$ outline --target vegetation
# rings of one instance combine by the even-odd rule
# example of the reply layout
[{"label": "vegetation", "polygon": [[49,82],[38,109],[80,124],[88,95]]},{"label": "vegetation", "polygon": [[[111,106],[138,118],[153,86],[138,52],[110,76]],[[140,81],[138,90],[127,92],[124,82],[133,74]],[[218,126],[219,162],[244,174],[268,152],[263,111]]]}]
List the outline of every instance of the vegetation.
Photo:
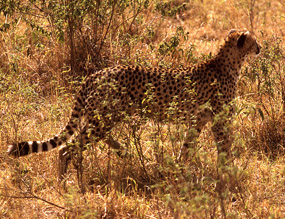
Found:
[{"label": "vegetation", "polygon": [[[229,1],[197,0],[190,1],[172,0],[156,1],[142,0],[86,0],[82,1],[2,0],[0,6],[0,201],[0,218],[7,218],[280,218],[285,218],[285,152],[285,56],[284,52],[285,6],[283,0],[249,0]],[[118,64],[129,64],[149,66],[177,67],[190,65],[208,58],[216,52],[229,30],[234,28],[239,29],[245,28],[254,31],[263,48],[262,53],[257,59],[249,59],[247,64],[242,70],[233,126],[235,139],[232,147],[235,157],[234,162],[226,167],[218,167],[215,142],[208,126],[203,131],[196,147],[192,149],[186,164],[178,160],[178,151],[188,127],[178,124],[162,124],[142,118],[128,118],[113,131],[114,137],[126,147],[132,156],[122,160],[101,141],[85,152],[81,168],[71,167],[65,182],[57,182],[57,151],[31,155],[18,159],[7,157],[6,150],[10,143],[21,140],[45,140],[58,133],[68,120],[73,104],[73,97],[84,78],[98,69]]]}]

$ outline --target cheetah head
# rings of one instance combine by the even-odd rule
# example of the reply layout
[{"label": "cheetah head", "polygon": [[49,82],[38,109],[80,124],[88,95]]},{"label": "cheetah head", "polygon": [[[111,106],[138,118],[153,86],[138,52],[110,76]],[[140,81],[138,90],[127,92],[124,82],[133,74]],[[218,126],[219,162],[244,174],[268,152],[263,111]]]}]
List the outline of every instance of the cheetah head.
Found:
[{"label": "cheetah head", "polygon": [[257,41],[255,37],[251,32],[247,31],[243,31],[231,30],[228,35],[228,41],[233,43],[235,47],[236,47],[238,52],[246,56],[254,55],[255,56],[259,55],[261,50],[261,46],[260,45]]}]

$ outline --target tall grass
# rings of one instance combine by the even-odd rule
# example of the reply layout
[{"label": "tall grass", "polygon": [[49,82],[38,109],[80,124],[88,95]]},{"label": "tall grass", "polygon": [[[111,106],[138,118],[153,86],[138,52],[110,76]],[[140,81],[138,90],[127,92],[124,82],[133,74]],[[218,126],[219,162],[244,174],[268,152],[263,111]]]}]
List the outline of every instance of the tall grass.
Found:
[{"label": "tall grass", "polygon": [[[49,1],[5,1],[0,2],[0,49],[0,160],[0,213],[1,217],[16,218],[152,218],[283,218],[285,214],[284,167],[285,111],[284,32],[285,7],[282,0],[263,1],[211,1],[63,1],[59,4]],[[127,118],[112,131],[113,137],[125,147],[131,156],[122,160],[102,141],[85,151],[82,166],[82,179],[78,180],[78,162],[70,168],[65,182],[66,188],[57,181],[57,151],[13,159],[6,155],[7,145],[15,141],[48,139],[58,132],[68,120],[73,103],[73,97],[85,76],[101,68],[118,64],[132,64],[146,66],[178,67],[194,64],[213,56],[231,28],[245,28],[254,31],[263,48],[260,56],[256,59],[250,59],[242,70],[236,102],[236,112],[233,123],[234,135],[233,149],[235,158],[232,164],[222,168],[216,165],[217,155],[214,139],[208,126],[203,130],[196,146],[189,151],[189,159],[184,162],[179,162],[179,150],[188,128],[178,123],[164,124],[138,117]],[[83,186],[86,193],[81,193]]]}]

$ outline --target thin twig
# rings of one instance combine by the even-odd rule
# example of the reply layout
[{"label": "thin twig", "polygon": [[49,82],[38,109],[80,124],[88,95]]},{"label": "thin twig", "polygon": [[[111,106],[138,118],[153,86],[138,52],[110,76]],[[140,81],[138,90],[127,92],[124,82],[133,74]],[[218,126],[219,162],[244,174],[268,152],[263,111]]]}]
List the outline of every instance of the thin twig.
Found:
[{"label": "thin twig", "polygon": [[104,36],[101,42],[99,49],[98,54],[100,54],[102,48],[108,33],[110,28],[111,22],[112,22],[115,11],[116,6],[117,2],[118,1],[115,1],[112,9],[111,15],[106,31]]},{"label": "thin twig", "polygon": [[1,195],[0,193],[0,196],[8,198],[19,199],[37,199],[47,203],[58,208],[63,209],[68,211],[72,211],[70,210],[69,210],[64,207],[58,205],[47,200],[35,195],[31,193],[30,192],[30,196],[17,196]]}]

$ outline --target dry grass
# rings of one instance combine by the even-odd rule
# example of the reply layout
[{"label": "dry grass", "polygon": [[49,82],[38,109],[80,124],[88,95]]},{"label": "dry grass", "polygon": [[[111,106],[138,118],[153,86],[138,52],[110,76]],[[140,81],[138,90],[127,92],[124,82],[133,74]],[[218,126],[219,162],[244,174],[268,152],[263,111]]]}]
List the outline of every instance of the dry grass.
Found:
[{"label": "dry grass", "polygon": [[[239,84],[239,95],[236,102],[238,112],[233,123],[235,140],[233,146],[236,156],[234,162],[226,168],[216,167],[216,150],[212,135],[208,127],[203,130],[197,147],[192,150],[190,158],[185,165],[177,161],[177,152],[187,127],[173,124],[157,124],[151,120],[143,124],[139,118],[122,124],[114,130],[114,136],[122,142],[134,156],[128,159],[119,159],[102,141],[86,152],[83,164],[83,180],[79,183],[76,169],[71,167],[65,183],[67,190],[57,180],[57,151],[41,154],[35,154],[17,159],[9,158],[6,153],[7,145],[16,140],[38,140],[50,138],[63,127],[68,120],[73,101],[71,97],[81,78],[70,70],[69,42],[61,43],[54,37],[47,37],[32,30],[21,20],[12,28],[1,32],[0,39],[0,176],[0,218],[220,218],[224,217],[231,218],[285,218],[285,167],[284,152],[285,130],[284,107],[285,67],[284,54],[285,6],[282,0],[267,1],[241,0],[217,1],[205,0],[203,1],[186,1],[186,10],[173,17],[162,17],[160,13],[154,11],[154,4],[141,12],[134,25],[131,18],[118,29],[111,27],[99,57],[89,53],[89,62],[84,59],[76,68],[83,72],[119,63],[171,66],[187,65],[207,58],[206,53],[215,53],[229,30],[246,28],[253,31],[263,46],[263,52],[257,60],[251,60],[243,70]],[[81,48],[87,45],[79,41],[89,34],[87,27],[82,33],[77,33],[75,43],[77,51],[75,58],[87,56]],[[169,42],[173,36],[179,37],[179,45],[169,52],[159,50],[165,42]],[[118,23],[134,14],[131,13],[116,17]],[[177,33],[178,26],[183,26],[184,33]],[[1,24],[6,18],[0,13]],[[48,27],[48,24],[39,19],[42,25]],[[178,5],[184,1],[177,0],[174,5]],[[86,191],[82,195],[82,184]]]}]

